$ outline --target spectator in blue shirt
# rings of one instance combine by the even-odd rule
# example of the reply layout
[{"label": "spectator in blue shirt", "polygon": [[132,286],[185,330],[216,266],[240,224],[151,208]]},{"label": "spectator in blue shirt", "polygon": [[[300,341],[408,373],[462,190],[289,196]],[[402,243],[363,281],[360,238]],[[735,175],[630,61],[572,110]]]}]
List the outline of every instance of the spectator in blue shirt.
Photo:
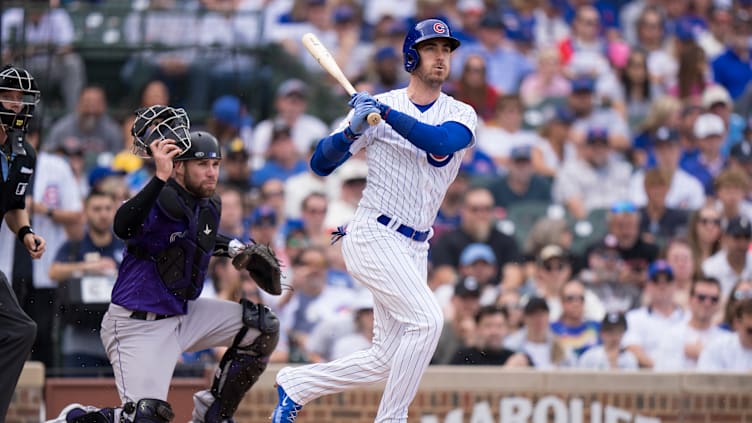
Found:
[{"label": "spectator in blue shirt", "polygon": [[712,63],[712,68],[715,81],[724,86],[729,92],[733,99],[738,99],[743,93],[750,81],[752,81],[752,49],[750,46],[750,36],[752,36],[752,18],[742,15],[736,15],[732,25],[732,30],[727,39],[727,48],[725,52],[715,59]]},{"label": "spectator in blue shirt", "polygon": [[721,147],[725,136],[726,130],[723,120],[718,116],[711,113],[705,113],[697,118],[694,125],[694,135],[696,139],[698,149],[697,154],[685,154],[680,163],[681,168],[697,178],[704,186],[706,195],[713,195],[714,191],[713,186],[713,180],[721,171],[726,165],[726,160],[721,153]]}]

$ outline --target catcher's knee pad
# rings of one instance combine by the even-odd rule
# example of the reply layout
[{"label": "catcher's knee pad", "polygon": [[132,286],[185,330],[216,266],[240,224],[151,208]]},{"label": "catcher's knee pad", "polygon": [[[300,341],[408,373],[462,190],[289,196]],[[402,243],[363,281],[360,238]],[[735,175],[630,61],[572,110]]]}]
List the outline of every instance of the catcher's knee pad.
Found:
[{"label": "catcher's knee pad", "polygon": [[133,419],[133,423],[169,423],[174,417],[174,413],[169,403],[158,399],[145,398],[137,401],[135,408],[135,413]]},{"label": "catcher's knee pad", "polygon": [[[226,351],[221,360],[213,381],[211,392],[215,399],[203,418],[206,423],[220,422],[231,418],[245,394],[255,383],[267,367],[268,359],[277,344],[279,336],[279,321],[269,308],[263,305],[258,305],[244,299],[240,301],[243,307],[243,327],[236,337],[231,347]],[[242,341],[250,327],[256,329],[261,332],[249,345]]]}]

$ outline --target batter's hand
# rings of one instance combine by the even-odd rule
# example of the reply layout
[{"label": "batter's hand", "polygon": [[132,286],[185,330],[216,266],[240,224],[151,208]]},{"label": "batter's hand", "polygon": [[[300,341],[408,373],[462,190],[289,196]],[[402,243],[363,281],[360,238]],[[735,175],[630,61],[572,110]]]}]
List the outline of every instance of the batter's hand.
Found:
[{"label": "batter's hand", "polygon": [[173,168],[173,161],[175,157],[179,155],[182,151],[176,144],[174,140],[168,139],[164,139],[151,143],[149,146],[152,156],[155,161],[156,171],[155,173],[156,177],[166,182],[172,174]]},{"label": "batter's hand", "polygon": [[379,109],[373,105],[367,102],[359,104],[355,106],[354,112],[349,126],[351,131],[356,135],[360,135],[370,126],[367,120],[369,114],[374,113],[380,113]]},{"label": "batter's hand", "polygon": [[352,108],[355,108],[357,105],[366,101],[375,101],[371,95],[366,91],[362,91],[352,95],[350,100],[347,105]]},{"label": "batter's hand", "polygon": [[28,233],[24,236],[23,241],[24,245],[33,259],[40,259],[45,251],[46,245],[46,241],[40,236],[36,234],[32,233]]}]

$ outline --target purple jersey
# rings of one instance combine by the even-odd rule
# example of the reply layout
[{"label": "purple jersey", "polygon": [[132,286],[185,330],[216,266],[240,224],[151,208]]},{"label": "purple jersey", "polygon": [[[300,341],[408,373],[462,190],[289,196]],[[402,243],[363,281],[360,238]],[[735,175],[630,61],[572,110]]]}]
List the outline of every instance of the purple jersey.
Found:
[{"label": "purple jersey", "polygon": [[[128,246],[112,294],[112,302],[128,309],[170,315],[187,313],[187,301],[197,298],[200,294],[210,258],[214,249],[214,240],[218,226],[220,209],[218,203],[205,199],[196,201],[194,208],[184,207],[187,216],[173,217],[160,206],[160,201],[151,208],[140,232],[128,240]],[[165,257],[163,253],[176,248],[181,250],[178,256]],[[178,296],[171,287],[177,285],[188,294]],[[172,196],[171,202],[183,200]]]}]

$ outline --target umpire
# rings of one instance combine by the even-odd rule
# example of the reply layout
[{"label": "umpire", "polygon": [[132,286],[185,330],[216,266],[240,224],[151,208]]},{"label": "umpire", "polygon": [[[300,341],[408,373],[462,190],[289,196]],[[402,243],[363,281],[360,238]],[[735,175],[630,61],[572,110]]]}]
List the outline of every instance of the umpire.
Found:
[{"label": "umpire", "polygon": [[[25,69],[5,65],[0,72],[0,153],[0,220],[0,226],[4,218],[10,230],[14,232],[34,259],[40,258],[45,251],[45,242],[43,238],[35,234],[31,228],[28,214],[25,208],[25,197],[36,162],[36,153],[31,145],[26,142],[24,134],[40,95],[33,78]],[[0,270],[0,422],[4,421],[18,378],[36,337],[36,324],[20,307],[7,277]]]}]

